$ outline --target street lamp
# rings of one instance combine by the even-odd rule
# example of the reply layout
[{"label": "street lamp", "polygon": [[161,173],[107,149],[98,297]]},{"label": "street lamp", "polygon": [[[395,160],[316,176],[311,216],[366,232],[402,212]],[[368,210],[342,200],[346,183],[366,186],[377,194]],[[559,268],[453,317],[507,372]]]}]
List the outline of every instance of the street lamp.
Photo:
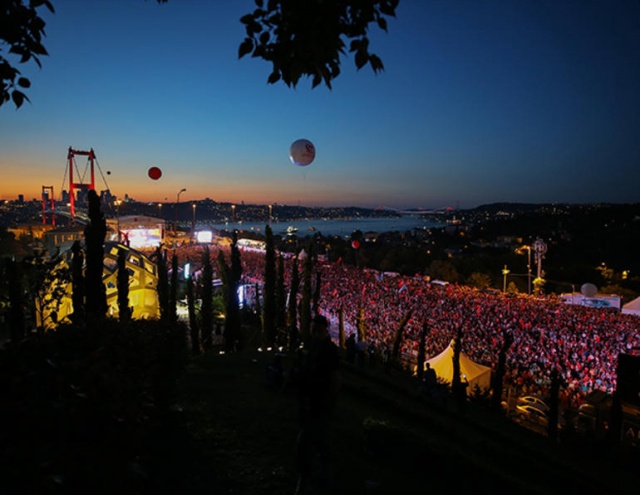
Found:
[{"label": "street lamp", "polygon": [[232,214],[232,222],[235,222],[235,210],[236,206],[234,203],[232,206],[231,204]]},{"label": "street lamp", "polygon": [[271,224],[272,218],[272,205],[270,204],[268,205],[269,211],[269,222],[267,223]]},{"label": "street lamp", "polygon": [[162,203],[158,203],[158,212],[159,218],[162,218],[161,212],[162,208]]},{"label": "street lamp", "polygon": [[517,254],[523,254],[522,250],[525,249],[527,250],[527,268],[528,288],[528,293],[530,296],[531,292],[532,271],[531,268],[531,253],[532,247],[529,245],[524,245],[519,248],[515,250]]},{"label": "street lamp", "polygon": [[178,229],[178,207],[180,199],[180,195],[187,190],[185,189],[187,188],[182,188],[177,194],[175,212],[175,219],[174,232],[177,233]]},{"label": "street lamp", "polygon": [[507,265],[504,265],[504,267],[502,271],[503,277],[503,293],[506,293],[506,288],[507,276],[510,272],[510,270],[508,270]]},{"label": "street lamp", "polygon": [[195,240],[195,232],[196,212],[196,203],[193,203],[192,206],[192,236]]}]

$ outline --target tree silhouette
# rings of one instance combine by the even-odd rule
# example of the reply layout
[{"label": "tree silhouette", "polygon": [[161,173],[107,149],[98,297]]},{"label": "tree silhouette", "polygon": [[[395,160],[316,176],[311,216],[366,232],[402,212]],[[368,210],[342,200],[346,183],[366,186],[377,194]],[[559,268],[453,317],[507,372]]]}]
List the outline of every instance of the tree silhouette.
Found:
[{"label": "tree silhouette", "polygon": [[495,372],[492,376],[492,388],[491,409],[497,413],[502,410],[501,406],[504,377],[506,370],[506,357],[509,349],[513,341],[513,337],[511,333],[505,331],[503,334],[503,344],[499,353]]},{"label": "tree silhouette", "polygon": [[165,322],[169,321],[169,287],[167,267],[165,255],[160,245],[156,249],[156,263],[158,275],[157,291],[160,314],[160,319]]},{"label": "tree silhouette", "polygon": [[84,230],[86,249],[85,291],[85,309],[89,319],[105,317],[108,309],[106,298],[106,289],[103,282],[104,264],[104,244],[107,230],[106,221],[101,211],[100,198],[94,189],[89,189],[88,194],[88,212],[89,222]]},{"label": "tree silhouette", "polygon": [[551,372],[550,399],[549,421],[548,424],[548,438],[552,441],[556,442],[558,435],[559,404],[559,395],[561,384],[561,379],[559,371],[557,367],[554,367]]},{"label": "tree silhouette", "polygon": [[73,311],[71,315],[71,320],[75,323],[79,323],[84,320],[85,314],[85,279],[83,270],[84,256],[81,246],[80,241],[74,241],[71,248],[72,254],[71,276],[72,280],[72,303]]},{"label": "tree silhouette", "polygon": [[119,320],[122,322],[126,322],[130,320],[132,312],[129,303],[129,273],[126,267],[126,260],[127,250],[123,247],[119,247],[118,252],[117,264],[118,268],[117,275],[117,297],[119,312]]},{"label": "tree silhouette", "polygon": [[212,348],[213,318],[213,269],[211,261],[209,246],[204,246],[202,254],[202,268],[200,292],[201,298],[201,309],[200,314],[202,343],[204,350],[209,350]]},{"label": "tree silhouette", "polygon": [[226,315],[224,332],[223,334],[225,351],[230,352],[237,350],[242,347],[241,334],[241,319],[238,295],[238,287],[241,279],[242,269],[239,249],[237,246],[237,231],[234,231],[232,238],[230,265],[228,265],[221,250],[218,254],[218,266],[220,275],[223,285]]},{"label": "tree silhouette", "polygon": [[404,315],[399,323],[394,335],[392,351],[392,359],[396,365],[400,366],[400,352],[403,335],[406,326],[412,314],[413,310],[409,309]]},{"label": "tree silhouette", "polygon": [[262,321],[264,345],[271,346],[274,344],[276,331],[276,257],[273,236],[271,227],[268,224],[265,229],[265,262],[263,286],[263,308]]},{"label": "tree silhouette", "polygon": [[312,281],[313,259],[313,243],[309,243],[308,247],[308,251],[305,255],[303,261],[303,283],[300,313],[300,330],[303,342],[308,345],[310,336],[311,313]]},{"label": "tree silhouette", "polygon": [[225,343],[228,350],[241,349],[243,346],[241,327],[242,323],[238,295],[238,291],[242,277],[242,266],[240,252],[237,244],[238,238],[238,232],[234,231],[232,235],[232,240],[230,258],[230,265],[228,293],[226,311],[225,338]]},{"label": "tree silhouette", "polygon": [[240,19],[245,26],[247,36],[239,48],[239,58],[250,55],[272,63],[272,71],[268,78],[270,84],[282,81],[288,86],[295,88],[301,77],[311,77],[313,88],[322,83],[331,89],[331,83],[340,73],[340,61],[347,48],[345,40],[350,41],[348,51],[354,54],[355,64],[358,70],[368,64],[376,74],[384,69],[381,58],[369,51],[369,37],[370,23],[387,32],[387,17],[394,17],[399,0],[337,0],[333,1],[317,0],[298,1],[269,0],[265,9],[263,0],[256,0],[258,8]]},{"label": "tree silhouette", "polygon": [[452,359],[453,373],[451,385],[451,389],[454,395],[459,398],[461,389],[461,376],[460,359],[462,344],[462,332],[460,328],[457,328],[456,336],[453,342],[453,352]]},{"label": "tree silhouette", "polygon": [[366,342],[366,323],[364,313],[364,309],[361,303],[358,307],[356,327],[357,331],[358,342]]},{"label": "tree silhouette", "polygon": [[280,255],[277,257],[276,270],[276,313],[275,317],[277,334],[280,334],[286,331],[286,301],[285,274],[284,257]]},{"label": "tree silhouette", "polygon": [[178,256],[175,250],[172,256],[171,269],[171,279],[169,295],[169,304],[168,308],[169,320],[170,322],[174,323],[178,321],[177,314],[177,306],[178,278],[178,274],[179,270],[178,263]]},{"label": "tree silhouette", "polygon": [[291,268],[291,274],[290,287],[287,304],[287,317],[288,339],[289,349],[294,350],[299,345],[298,324],[298,311],[297,298],[300,282],[298,256],[295,256],[292,261]]},{"label": "tree silhouette", "polygon": [[[50,12],[54,12],[54,8],[49,1],[30,2],[27,6],[21,1],[2,2],[1,10],[3,18],[0,24],[0,41],[9,45],[9,52],[21,58],[19,63],[25,63],[33,60],[41,68],[40,56],[48,54],[42,43],[42,39],[45,35],[45,23],[39,15],[38,9],[45,6]],[[29,79],[22,76],[20,71],[11,65],[7,59],[0,54],[0,106],[11,99],[16,107],[20,108],[24,101],[29,100],[22,90],[30,87],[31,83]]]},{"label": "tree silhouette", "polygon": [[315,315],[319,314],[320,310],[320,304],[319,304],[321,292],[321,272],[317,270],[316,275],[313,296],[313,307],[312,305],[313,314]]},{"label": "tree silhouette", "polygon": [[[369,34],[373,26],[387,32],[387,18],[393,18],[400,0],[307,0],[303,1],[275,0],[255,0],[257,8],[240,18],[247,35],[238,47],[238,58],[249,55],[253,58],[261,58],[273,66],[267,81],[271,84],[281,81],[290,87],[295,87],[301,78],[310,77],[314,88],[323,82],[330,89],[331,83],[340,73],[341,58],[347,51],[353,54],[357,70],[369,64],[374,73],[380,73],[384,68],[382,60],[375,54],[370,52]],[[9,52],[19,57],[19,63],[26,63],[33,59],[40,68],[40,56],[48,54],[42,42],[45,32],[45,23],[37,10],[44,6],[53,13],[53,4],[48,0],[30,0],[26,6],[26,0],[15,0],[2,3],[3,20],[0,24],[0,42],[5,42],[9,47]],[[18,109],[28,97],[22,92],[31,86],[30,80],[26,78],[0,54],[0,106],[11,99]],[[170,0],[156,0],[162,5]]]},{"label": "tree silhouette", "polygon": [[425,321],[423,324],[422,329],[420,333],[419,340],[417,360],[417,377],[420,382],[422,382],[424,375],[424,366],[426,359],[426,336],[428,332],[428,327]]},{"label": "tree silhouette", "polygon": [[339,311],[339,347],[342,349],[346,348],[345,347],[345,337],[344,314],[344,307],[345,306],[341,305]]},{"label": "tree silhouette", "polygon": [[191,352],[196,355],[201,353],[200,333],[195,308],[195,298],[193,277],[189,276],[187,279],[186,293],[187,299],[189,323],[191,343]]}]

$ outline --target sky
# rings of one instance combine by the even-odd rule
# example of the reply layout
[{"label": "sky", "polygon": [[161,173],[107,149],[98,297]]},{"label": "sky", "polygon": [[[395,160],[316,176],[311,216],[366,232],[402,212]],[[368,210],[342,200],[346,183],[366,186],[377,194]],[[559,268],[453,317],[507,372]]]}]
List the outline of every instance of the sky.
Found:
[{"label": "sky", "polygon": [[[246,34],[239,18],[255,8],[254,0],[172,0],[160,6],[155,0],[53,0],[55,15],[41,10],[46,23],[44,44],[50,54],[42,58],[42,69],[31,63],[18,66],[33,84],[27,93],[30,100],[17,110],[11,103],[0,106],[0,199],[40,198],[43,186],[52,186],[57,199],[68,187],[67,150],[94,150],[97,158],[96,188],[141,201],[157,202],[181,200],[192,201],[208,198],[231,203],[412,208],[472,207],[495,202],[559,203],[640,202],[640,4],[637,0],[402,0],[386,32],[372,29],[370,51],[381,57],[386,70],[375,75],[368,66],[358,71],[347,53],[331,90],[303,78],[295,88],[266,82],[272,66],[259,58],[238,58],[238,47]],[[290,144],[301,137],[314,142],[316,159],[307,167],[294,166],[289,157]],[[152,166],[162,169],[162,178],[153,181],[146,174]],[[86,170],[87,157],[77,156],[75,162],[81,174]]]}]

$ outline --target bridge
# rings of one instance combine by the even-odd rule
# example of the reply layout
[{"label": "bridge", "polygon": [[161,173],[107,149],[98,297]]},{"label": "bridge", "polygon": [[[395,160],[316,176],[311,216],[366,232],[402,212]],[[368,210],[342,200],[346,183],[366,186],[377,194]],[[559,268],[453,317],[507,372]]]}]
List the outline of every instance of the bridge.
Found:
[{"label": "bridge", "polygon": [[55,209],[54,214],[70,219],[82,224],[88,224],[89,220],[87,213],[77,207],[75,209],[75,214],[72,214],[69,206],[59,206]]}]

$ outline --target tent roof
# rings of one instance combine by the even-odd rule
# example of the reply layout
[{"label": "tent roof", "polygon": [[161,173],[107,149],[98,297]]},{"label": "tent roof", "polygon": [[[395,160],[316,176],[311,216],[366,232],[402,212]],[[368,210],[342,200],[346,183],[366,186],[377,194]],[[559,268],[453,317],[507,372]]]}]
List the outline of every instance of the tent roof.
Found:
[{"label": "tent roof", "polygon": [[622,311],[624,313],[640,313],[640,297],[639,297],[635,299],[624,305],[623,304]]},{"label": "tent roof", "polygon": [[[460,353],[460,371],[464,376],[465,374],[471,388],[477,385],[481,388],[490,388],[491,368],[480,364],[473,361],[463,353]],[[439,377],[451,383],[453,378],[453,339],[448,347],[441,353],[427,361]]]}]

